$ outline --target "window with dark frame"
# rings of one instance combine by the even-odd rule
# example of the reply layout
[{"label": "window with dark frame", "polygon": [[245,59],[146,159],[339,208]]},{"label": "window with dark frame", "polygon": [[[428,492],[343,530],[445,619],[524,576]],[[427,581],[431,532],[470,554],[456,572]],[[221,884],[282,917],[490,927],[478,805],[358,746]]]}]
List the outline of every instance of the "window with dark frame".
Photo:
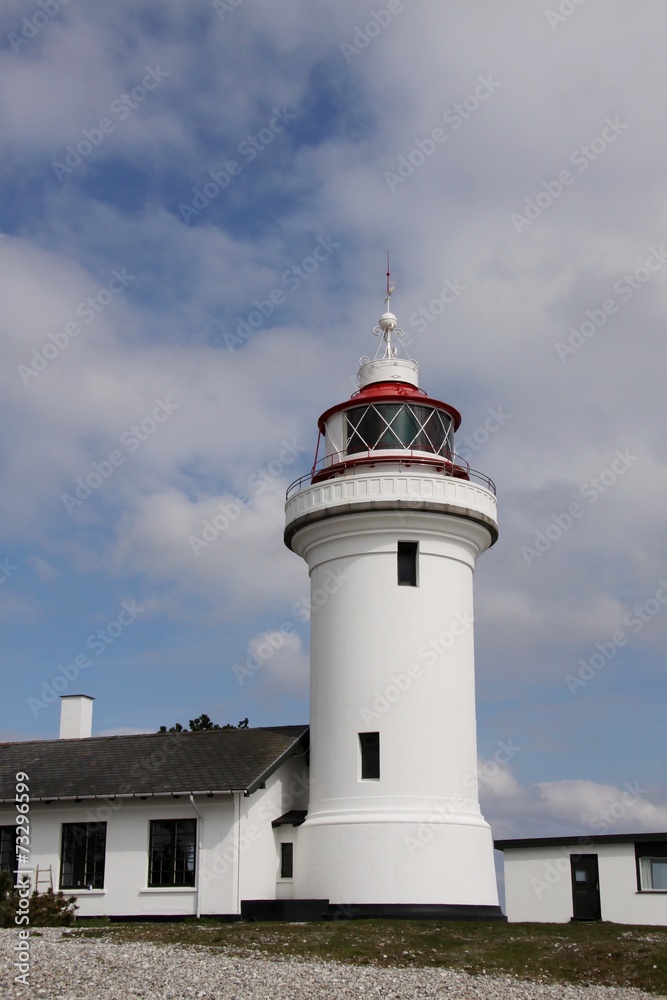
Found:
[{"label": "window with dark frame", "polygon": [[150,821],[149,875],[148,882],[149,887],[195,887],[196,819],[186,820],[170,820]]},{"label": "window with dark frame", "polygon": [[16,849],[16,844],[17,828],[13,826],[0,826],[0,871],[4,871],[10,874],[14,883],[16,883],[17,858]]},{"label": "window with dark frame", "polygon": [[359,740],[361,756],[361,779],[367,779],[376,780],[380,778],[380,736],[379,732],[367,732],[363,733],[359,733]]},{"label": "window with dark frame", "polygon": [[397,567],[398,571],[398,585],[403,586],[417,587],[417,568],[418,546],[418,542],[398,541]]},{"label": "window with dark frame", "polygon": [[62,825],[60,889],[104,889],[105,856],[106,848],[106,821],[97,823],[68,823]]},{"label": "window with dark frame", "polygon": [[285,878],[289,879],[293,878],[293,842],[283,842],[281,845],[281,867],[280,872],[281,878]]},{"label": "window with dark frame", "polygon": [[639,892],[667,892],[667,841],[646,841],[635,843],[635,853],[637,866],[638,888]]}]

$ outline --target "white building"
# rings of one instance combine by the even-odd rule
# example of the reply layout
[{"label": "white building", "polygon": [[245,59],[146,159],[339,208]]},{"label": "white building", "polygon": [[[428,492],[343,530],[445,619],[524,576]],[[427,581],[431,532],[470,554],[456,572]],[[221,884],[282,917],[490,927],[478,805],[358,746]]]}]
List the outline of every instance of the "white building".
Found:
[{"label": "white building", "polygon": [[512,922],[567,922],[571,920],[602,920],[626,924],[667,925],[667,832],[659,833],[629,834],[496,841],[496,847],[503,851],[507,917]]},{"label": "white building", "polygon": [[57,886],[77,894],[81,915],[280,915],[412,916],[500,919],[491,832],[480,811],[477,784],[472,578],[477,557],[494,543],[498,535],[494,486],[457,456],[454,437],[461,420],[457,410],[420,390],[417,363],[398,356],[398,320],[387,310],[375,330],[381,340],[375,360],[362,359],[358,392],[320,417],[320,442],[312,471],[288,490],[285,541],[309,566],[312,602],[319,608],[311,628],[311,726],[169,734],[91,738],[91,700],[77,695],[63,699],[61,740],[4,745],[0,752],[3,781],[0,810],[5,865],[11,855],[15,773],[28,773],[31,798],[31,864],[44,887],[45,871]]},{"label": "white building", "polygon": [[[255,915],[256,899],[289,900],[293,895],[292,859],[295,836],[305,814],[308,795],[308,728],[303,726],[101,737],[90,737],[91,699],[73,695],[62,700],[60,740],[7,743],[0,748],[0,860],[4,869],[13,871],[16,774],[27,774],[30,798],[29,825],[31,881],[43,891],[49,884],[77,897],[79,916]],[[305,904],[293,909],[285,902],[275,911],[293,919],[311,915]]]}]

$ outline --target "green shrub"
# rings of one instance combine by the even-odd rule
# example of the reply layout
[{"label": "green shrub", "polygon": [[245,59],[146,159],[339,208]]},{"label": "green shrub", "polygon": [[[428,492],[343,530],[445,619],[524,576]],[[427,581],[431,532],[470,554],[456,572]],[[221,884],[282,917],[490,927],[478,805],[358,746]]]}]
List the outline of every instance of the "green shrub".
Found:
[{"label": "green shrub", "polygon": [[7,927],[14,924],[15,909],[11,901],[10,896],[13,889],[13,882],[9,873],[0,870],[0,927]]},{"label": "green shrub", "polygon": [[[72,925],[76,917],[77,904],[75,896],[66,896],[60,891],[55,893],[50,889],[42,893],[33,891],[29,900],[29,924],[22,924],[23,927]],[[0,872],[0,927],[15,926],[15,918],[18,911],[19,896],[10,874],[6,872]]]}]

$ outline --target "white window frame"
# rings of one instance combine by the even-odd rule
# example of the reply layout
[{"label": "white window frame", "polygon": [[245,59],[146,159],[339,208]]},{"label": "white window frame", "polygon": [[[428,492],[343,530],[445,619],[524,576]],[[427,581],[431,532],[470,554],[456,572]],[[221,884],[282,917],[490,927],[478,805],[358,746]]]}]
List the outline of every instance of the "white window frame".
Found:
[{"label": "white window frame", "polygon": [[647,856],[641,856],[639,859],[640,885],[642,892],[667,892],[667,883],[665,888],[653,887],[654,878],[653,867],[656,863],[667,868],[667,857]]}]

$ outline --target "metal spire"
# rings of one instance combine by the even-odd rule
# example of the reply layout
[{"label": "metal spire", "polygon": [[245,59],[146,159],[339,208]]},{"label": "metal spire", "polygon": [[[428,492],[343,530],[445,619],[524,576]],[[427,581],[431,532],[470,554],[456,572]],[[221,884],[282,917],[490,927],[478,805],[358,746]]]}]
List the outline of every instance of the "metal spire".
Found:
[{"label": "metal spire", "polygon": [[[361,371],[366,365],[388,360],[393,361],[397,359],[399,340],[404,337],[404,331],[398,327],[397,317],[390,310],[391,297],[397,283],[391,280],[389,253],[387,254],[386,293],[384,301],[385,311],[378,320],[378,325],[374,327],[373,334],[381,339],[372,363],[368,355],[360,358]],[[412,377],[417,378],[417,364],[411,360],[408,353],[403,346],[402,351],[410,364],[415,369]],[[407,376],[407,381],[412,381]]]},{"label": "metal spire", "polygon": [[[381,335],[385,345],[384,359],[392,359],[396,357],[397,353],[397,348],[391,344],[392,333],[397,329],[397,318],[390,310],[390,302],[391,296],[395,288],[396,282],[391,280],[389,250],[387,254],[386,291],[386,296],[384,301],[385,307],[385,311],[378,321],[378,327],[375,328],[374,333]],[[397,331],[398,336],[402,336],[402,331]]]},{"label": "metal spire", "polygon": [[391,275],[390,268],[390,261],[389,250],[387,256],[387,269],[386,276],[387,280],[385,304],[389,313],[390,309],[390,302],[391,296],[395,288],[396,282],[392,282],[390,279]]}]

